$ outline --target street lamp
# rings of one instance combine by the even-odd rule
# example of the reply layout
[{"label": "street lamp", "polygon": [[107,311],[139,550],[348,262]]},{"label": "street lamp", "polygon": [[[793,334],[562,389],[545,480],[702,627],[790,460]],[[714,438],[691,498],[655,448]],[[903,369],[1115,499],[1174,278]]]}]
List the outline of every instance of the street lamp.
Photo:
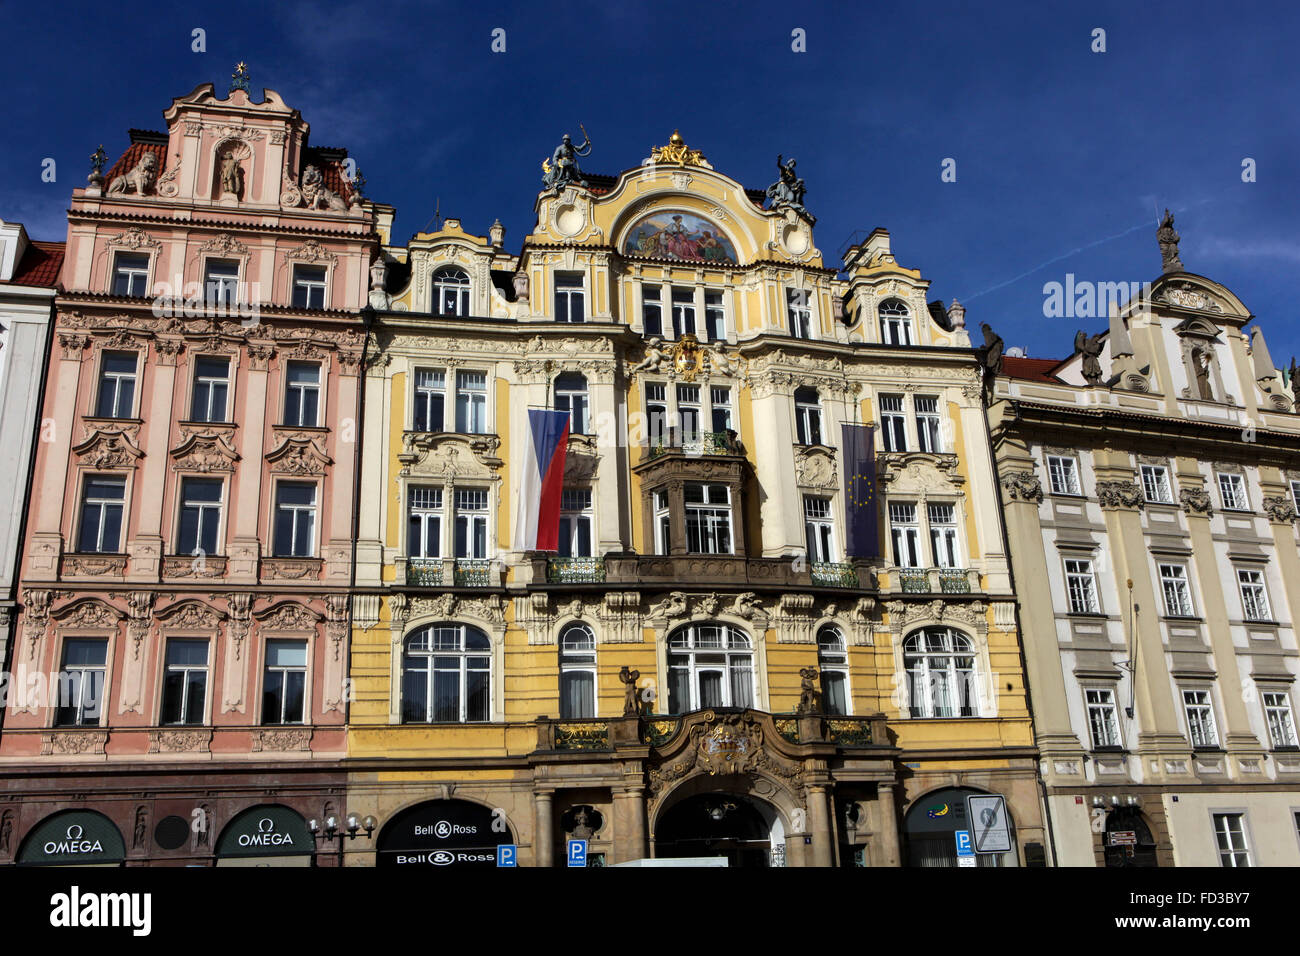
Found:
[{"label": "street lamp", "polygon": [[378,823],[374,816],[368,815],[362,820],[354,813],[348,813],[345,828],[340,828],[337,816],[331,815],[325,818],[323,826],[317,819],[313,818],[308,822],[308,828],[315,838],[322,842],[338,840],[338,866],[343,867],[344,847],[344,839],[356,839],[359,830],[364,829],[367,838],[371,837]]}]

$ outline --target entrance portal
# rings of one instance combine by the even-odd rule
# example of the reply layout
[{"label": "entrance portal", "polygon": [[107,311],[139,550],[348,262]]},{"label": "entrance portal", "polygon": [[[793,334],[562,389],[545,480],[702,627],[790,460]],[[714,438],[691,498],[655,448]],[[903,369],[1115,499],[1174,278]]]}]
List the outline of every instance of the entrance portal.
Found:
[{"label": "entrance portal", "polygon": [[656,857],[663,858],[703,857],[726,857],[729,866],[767,867],[774,864],[773,847],[777,847],[777,856],[783,862],[784,848],[784,829],[775,810],[765,805],[761,807],[747,798],[729,793],[704,793],[688,797],[665,811],[656,827],[655,839]]}]

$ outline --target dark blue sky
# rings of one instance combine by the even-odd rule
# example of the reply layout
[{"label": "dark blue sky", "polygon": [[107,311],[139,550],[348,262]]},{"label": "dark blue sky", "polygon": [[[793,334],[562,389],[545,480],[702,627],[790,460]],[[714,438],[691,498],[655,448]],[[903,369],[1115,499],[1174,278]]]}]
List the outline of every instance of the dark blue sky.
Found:
[{"label": "dark blue sky", "polygon": [[[224,93],[235,61],[249,62],[255,98],[268,86],[304,113],[316,145],[348,146],[368,178],[368,195],[397,205],[399,241],[427,225],[436,205],[480,234],[499,216],[513,251],[531,226],[541,159],[581,120],[595,143],[584,169],[607,174],[635,166],[676,128],[720,170],[755,188],[774,180],[776,153],[796,156],[828,265],[853,230],[887,227],[898,260],[932,280],[931,298],[962,299],[972,328],[985,320],[1036,357],[1068,354],[1076,326],[1101,329],[1105,320],[1044,319],[1042,284],[1055,280],[1147,282],[1161,269],[1154,233],[1159,209],[1174,209],[1186,268],[1226,283],[1262,321],[1276,362],[1300,351],[1294,279],[1300,265],[1300,190],[1297,185],[1300,7],[1292,3],[894,4],[607,2],[318,5],[227,0],[209,5],[52,5],[0,3],[9,81],[0,109],[0,219],[25,221],[36,238],[64,238],[68,192],[85,181],[88,155],[100,141],[113,159],[126,147],[128,127],[163,129],[161,110],[207,80]],[[57,159],[58,182],[39,179],[44,157]],[[207,53],[190,51],[194,27],[207,30]],[[956,159],[957,182],[940,182],[941,161]],[[507,52],[491,53],[491,31],[505,28]],[[1091,31],[1105,28],[1107,53],[1091,52]],[[1257,162],[1257,183],[1240,180],[1245,156]],[[791,52],[793,29],[806,30],[807,53]]]}]

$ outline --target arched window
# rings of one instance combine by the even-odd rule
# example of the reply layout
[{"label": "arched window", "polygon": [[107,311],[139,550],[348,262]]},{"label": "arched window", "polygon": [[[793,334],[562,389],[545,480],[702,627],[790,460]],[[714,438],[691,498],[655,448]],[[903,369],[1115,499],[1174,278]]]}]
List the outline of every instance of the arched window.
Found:
[{"label": "arched window", "polygon": [[434,300],[434,312],[439,315],[448,316],[467,316],[469,312],[470,279],[467,273],[461,269],[453,267],[444,267],[436,272],[433,278]]},{"label": "arched window", "polygon": [[472,626],[450,623],[441,623],[422,627],[406,637],[403,664],[403,722],[476,722],[489,720],[491,711],[491,647],[487,635]]},{"label": "arched window", "polygon": [[949,628],[931,627],[910,635],[904,643],[904,658],[908,681],[911,717],[923,718],[973,717],[978,715],[974,648],[969,638]]},{"label": "arched window", "polygon": [[570,412],[570,434],[587,434],[589,417],[589,400],[586,377],[579,373],[567,372],[558,376],[555,382],[555,410]]},{"label": "arched window", "polygon": [[837,627],[826,625],[821,628],[818,634],[818,658],[820,673],[823,712],[830,715],[848,715],[850,698],[847,649],[843,635]]},{"label": "arched window", "polygon": [[794,397],[796,417],[796,432],[798,445],[822,445],[822,431],[819,398],[816,388],[805,386],[795,390]]},{"label": "arched window", "polygon": [[881,339],[884,344],[899,345],[913,345],[913,340],[909,308],[899,299],[889,299],[882,303],[878,309],[881,328]]},{"label": "arched window", "polygon": [[596,651],[594,634],[586,625],[574,623],[567,626],[560,635],[560,710],[562,719],[590,718],[595,716],[595,659]]},{"label": "arched window", "polygon": [[725,624],[706,623],[689,625],[678,629],[669,639],[668,667],[669,671],[669,713],[676,714],[713,707],[752,707],[754,700],[754,664],[752,644],[749,637],[741,631]]}]

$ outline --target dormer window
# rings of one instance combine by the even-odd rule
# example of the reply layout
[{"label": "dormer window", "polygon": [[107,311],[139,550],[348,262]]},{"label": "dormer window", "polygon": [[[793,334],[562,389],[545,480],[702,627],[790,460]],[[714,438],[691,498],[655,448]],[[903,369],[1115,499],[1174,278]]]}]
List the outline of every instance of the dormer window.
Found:
[{"label": "dormer window", "polygon": [[585,322],[585,293],[583,275],[579,273],[570,273],[556,272],[555,277],[555,321],[560,322],[580,323]]},{"label": "dormer window", "polygon": [[294,265],[293,273],[292,306],[299,308],[325,308],[326,272],[324,267],[316,266]]},{"label": "dormer window", "polygon": [[913,344],[912,328],[909,309],[901,300],[891,299],[881,304],[879,312],[882,339],[883,344],[909,346]]},{"label": "dormer window", "polygon": [[470,278],[466,272],[457,268],[447,267],[437,271],[433,277],[434,299],[434,313],[441,316],[467,316],[469,312]]},{"label": "dormer window", "polygon": [[143,297],[147,295],[149,263],[149,256],[144,254],[118,252],[115,257],[114,266],[112,294],[116,296],[135,297]]}]

